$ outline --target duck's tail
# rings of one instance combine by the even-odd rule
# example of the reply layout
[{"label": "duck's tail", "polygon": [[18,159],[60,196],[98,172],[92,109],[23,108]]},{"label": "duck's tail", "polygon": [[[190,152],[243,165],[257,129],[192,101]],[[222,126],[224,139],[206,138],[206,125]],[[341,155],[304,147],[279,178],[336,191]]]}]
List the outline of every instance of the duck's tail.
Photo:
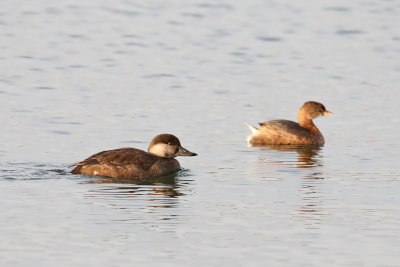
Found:
[{"label": "duck's tail", "polygon": [[82,164],[82,162],[75,162],[77,163],[73,163],[68,166],[69,168],[74,166],[78,166]]}]

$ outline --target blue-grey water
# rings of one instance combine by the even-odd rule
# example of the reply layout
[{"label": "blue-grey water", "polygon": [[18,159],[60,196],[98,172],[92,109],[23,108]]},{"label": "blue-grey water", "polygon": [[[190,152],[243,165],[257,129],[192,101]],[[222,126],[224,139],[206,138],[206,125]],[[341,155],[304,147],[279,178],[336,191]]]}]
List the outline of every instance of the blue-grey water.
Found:
[{"label": "blue-grey water", "polygon": [[[400,1],[264,1],[260,0],[182,1],[87,0],[83,1],[5,1],[0,4],[0,200],[0,266],[400,266],[400,226],[400,115]],[[130,146],[146,149],[151,139],[159,133],[173,133],[179,137],[184,147],[200,155],[179,159],[183,169],[175,175],[143,181],[117,181],[105,178],[70,174],[68,165],[102,150]],[[245,140],[249,132],[246,125],[272,119],[296,119],[299,107],[307,100],[321,101],[335,115],[317,119],[316,123],[325,137],[326,145],[318,149],[298,149],[290,147],[248,147]]]}]

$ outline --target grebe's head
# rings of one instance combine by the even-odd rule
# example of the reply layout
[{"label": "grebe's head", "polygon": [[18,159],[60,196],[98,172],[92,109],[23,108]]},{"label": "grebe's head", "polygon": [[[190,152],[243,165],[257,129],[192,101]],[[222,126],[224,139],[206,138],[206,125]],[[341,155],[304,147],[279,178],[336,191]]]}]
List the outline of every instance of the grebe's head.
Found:
[{"label": "grebe's head", "polygon": [[301,116],[307,119],[312,119],[316,118],[320,116],[332,115],[333,114],[329,111],[327,111],[324,105],[318,102],[313,101],[309,101],[304,103],[299,112],[299,117]]}]

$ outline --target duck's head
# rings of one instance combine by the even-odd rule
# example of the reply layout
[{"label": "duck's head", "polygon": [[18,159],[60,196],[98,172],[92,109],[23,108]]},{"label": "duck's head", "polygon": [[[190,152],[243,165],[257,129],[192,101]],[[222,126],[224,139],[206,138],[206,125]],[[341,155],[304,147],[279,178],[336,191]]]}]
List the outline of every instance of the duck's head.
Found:
[{"label": "duck's head", "polygon": [[305,102],[299,111],[299,119],[300,121],[300,117],[307,119],[312,119],[316,118],[320,116],[332,115],[332,112],[326,110],[325,106],[322,104],[318,102],[312,101],[307,101],[309,102]]},{"label": "duck's head", "polygon": [[160,134],[153,138],[148,148],[148,152],[151,154],[161,157],[169,158],[173,158],[177,156],[196,156],[197,154],[189,151],[181,146],[179,139],[175,136],[171,134]]}]

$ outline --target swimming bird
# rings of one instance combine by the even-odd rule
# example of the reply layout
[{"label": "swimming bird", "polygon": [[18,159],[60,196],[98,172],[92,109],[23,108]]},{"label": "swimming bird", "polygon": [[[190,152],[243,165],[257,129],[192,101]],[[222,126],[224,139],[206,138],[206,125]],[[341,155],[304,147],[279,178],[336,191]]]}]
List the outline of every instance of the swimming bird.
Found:
[{"label": "swimming bird", "polygon": [[104,176],[113,178],[134,179],[143,179],[168,175],[173,173],[180,169],[180,163],[174,158],[177,156],[196,156],[197,154],[189,151],[181,146],[179,139],[175,136],[171,134],[160,134],[153,138],[148,148],[148,152],[139,149],[127,147],[111,150],[103,151],[93,155],[82,161],[73,164],[70,166],[77,166],[70,172],[73,174],[82,174],[100,176]]},{"label": "swimming bird", "polygon": [[323,104],[313,101],[308,101],[303,104],[298,113],[298,123],[288,120],[273,120],[259,123],[260,127],[259,128],[249,125],[251,133],[247,138],[247,142],[252,145],[311,145],[315,144],[319,145],[323,145],[325,141],[323,136],[313,122],[313,119],[322,116],[331,115],[332,113],[326,110],[325,106]]}]

